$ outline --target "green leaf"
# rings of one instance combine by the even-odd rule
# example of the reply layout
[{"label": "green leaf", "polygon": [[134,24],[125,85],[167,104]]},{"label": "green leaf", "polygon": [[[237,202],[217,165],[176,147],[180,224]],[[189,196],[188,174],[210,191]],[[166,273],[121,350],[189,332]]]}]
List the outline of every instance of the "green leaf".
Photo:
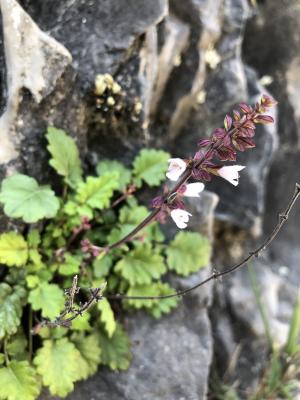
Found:
[{"label": "green leaf", "polygon": [[113,370],[126,370],[129,368],[131,357],[130,348],[130,344],[128,336],[121,326],[118,323],[116,329],[111,339],[104,333],[98,333],[98,336],[101,349],[101,354],[102,364],[109,366]]},{"label": "green leaf", "polygon": [[9,266],[15,266],[20,267],[27,263],[28,256],[28,248],[27,244],[22,235],[14,232],[8,232],[0,235],[0,263]]},{"label": "green leaf", "polygon": [[60,264],[59,265],[59,272],[61,275],[70,276],[76,275],[79,271],[80,265],[82,260],[82,256],[75,256],[69,253],[65,253],[64,256],[64,261]]},{"label": "green leaf", "polygon": [[62,291],[58,285],[54,284],[50,284],[46,282],[41,282],[39,286],[30,292],[28,300],[34,310],[41,310],[42,316],[46,318],[53,319],[59,315],[62,310],[64,306],[65,299]]},{"label": "green leaf", "polygon": [[43,347],[38,350],[34,362],[37,368],[38,373],[40,374],[44,385],[48,387],[52,395],[56,395],[64,397],[74,389],[74,382],[81,378],[81,372],[78,366],[81,359],[81,355],[73,343],[70,342],[66,337],[55,341],[47,340],[43,342]]},{"label": "green leaf", "polygon": [[[160,318],[164,314],[169,313],[172,309],[176,307],[179,301],[177,297],[173,297],[168,299],[150,300],[145,299],[139,300],[129,300],[127,301],[129,305],[137,309],[146,308],[149,313],[156,318]],[[150,285],[142,285],[138,286],[130,287],[127,293],[128,296],[159,296],[163,295],[174,294],[175,290],[170,287],[167,283],[157,282]]]},{"label": "green leaf", "polygon": [[0,368],[0,398],[6,400],[36,400],[40,392],[40,388],[38,382],[35,372],[35,370],[31,367],[27,361],[11,361],[7,367]]},{"label": "green leaf", "polygon": [[120,191],[124,191],[129,183],[130,183],[131,177],[131,171],[125,167],[122,163],[118,161],[105,159],[97,164],[96,170],[98,175],[101,175],[106,173],[109,172],[115,171],[119,173],[118,180],[118,190]]},{"label": "green leaf", "polygon": [[207,238],[199,233],[191,232],[179,232],[167,248],[167,262],[170,270],[175,270],[178,275],[187,276],[192,273],[196,272],[200,269],[208,265],[211,253],[211,247]]},{"label": "green leaf", "polygon": [[78,186],[77,194],[75,199],[81,204],[87,205],[92,208],[99,209],[105,208],[109,206],[109,202],[113,194],[113,192],[118,186],[118,173],[114,172],[104,174],[100,177],[88,177],[86,182],[81,182]]},{"label": "green leaf", "polygon": [[97,303],[97,306],[100,311],[100,319],[104,324],[104,326],[109,338],[111,338],[113,335],[116,329],[116,323],[113,311],[107,299],[103,298],[102,300]]},{"label": "green leaf", "polygon": [[81,316],[77,318],[72,321],[72,330],[77,331],[89,331],[91,328],[89,322],[91,315],[87,312],[86,312],[81,315]]},{"label": "green leaf", "polygon": [[71,338],[72,341],[75,345],[78,351],[80,352],[81,358],[78,368],[81,372],[81,378],[86,379],[97,371],[98,366],[101,361],[101,350],[97,336],[93,334],[86,336],[82,334],[73,334]]},{"label": "green leaf", "polygon": [[22,360],[26,360],[28,356],[27,352],[26,351],[27,344],[27,340],[23,332],[20,330],[17,334],[10,337],[7,345],[6,348],[8,354],[15,359]]},{"label": "green leaf", "polygon": [[93,269],[95,278],[100,278],[105,277],[108,275],[113,263],[113,260],[111,255],[107,254],[107,255],[102,256],[95,259],[93,263]]},{"label": "green leaf", "polygon": [[47,147],[52,157],[49,162],[51,166],[55,169],[57,173],[65,178],[66,183],[73,187],[82,180],[82,170],[79,155],[78,149],[74,140],[74,139],[67,135],[63,130],[57,129],[53,127],[48,127],[48,131],[46,136],[49,143]]},{"label": "green leaf", "polygon": [[156,186],[160,184],[165,179],[165,175],[167,170],[167,164],[170,154],[161,150],[149,149],[143,149],[135,159],[133,164],[134,168],[134,172],[135,178],[134,182],[139,188],[142,184],[142,181],[144,181],[150,186]]},{"label": "green leaf", "polygon": [[17,174],[3,180],[0,195],[0,202],[4,204],[4,211],[7,216],[13,218],[20,218],[27,223],[34,223],[44,218],[52,218],[56,215],[59,208],[59,202],[54,193],[48,186],[39,186],[35,179],[21,174]]},{"label": "green leaf", "polygon": [[22,312],[22,301],[25,296],[25,290],[18,286],[13,288],[5,283],[1,283],[0,286],[0,339],[4,338],[5,336],[15,334],[20,323]]},{"label": "green leaf", "polygon": [[153,279],[159,279],[161,275],[166,272],[166,267],[164,263],[163,257],[153,251],[149,245],[145,244],[139,246],[127,254],[116,264],[115,269],[116,272],[120,273],[123,278],[124,278],[133,286],[141,284],[150,284]]},{"label": "green leaf", "polygon": [[26,283],[28,288],[31,289],[32,289],[37,286],[40,282],[40,280],[38,276],[36,275],[27,275],[26,278]]},{"label": "green leaf", "polygon": [[294,307],[292,317],[289,326],[289,333],[286,345],[286,351],[289,356],[292,356],[296,354],[299,349],[299,343],[298,345],[300,334],[300,289],[299,289],[297,298],[296,303]]},{"label": "green leaf", "polygon": [[120,211],[119,217],[119,221],[120,227],[118,228],[113,228],[108,237],[108,243],[111,244],[119,240],[125,236],[135,228],[148,214],[147,208],[143,206],[137,206],[131,207],[127,206],[123,206]]},{"label": "green leaf", "polygon": [[29,233],[27,237],[27,241],[29,250],[29,259],[34,265],[38,270],[42,265],[42,258],[38,250],[38,247],[41,242],[39,231],[35,229],[34,229],[29,232]]}]

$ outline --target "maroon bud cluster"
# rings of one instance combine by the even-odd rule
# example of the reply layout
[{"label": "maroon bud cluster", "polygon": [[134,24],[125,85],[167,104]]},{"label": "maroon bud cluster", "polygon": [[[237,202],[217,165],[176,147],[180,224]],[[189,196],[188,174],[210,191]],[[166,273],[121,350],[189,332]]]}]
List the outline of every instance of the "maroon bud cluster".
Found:
[{"label": "maroon bud cluster", "polygon": [[201,139],[198,143],[198,150],[192,159],[186,160],[178,158],[173,158],[169,160],[169,166],[166,176],[173,181],[178,181],[174,188],[170,191],[165,192],[163,196],[155,197],[152,201],[151,206],[157,210],[154,214],[156,219],[161,222],[165,221],[167,215],[170,215],[179,228],[184,229],[191,214],[187,212],[180,212],[185,211],[184,196],[198,197],[199,193],[204,188],[194,187],[188,184],[190,178],[203,182],[211,180],[213,175],[218,175],[232,184],[237,187],[239,180],[239,172],[246,167],[242,165],[223,165],[219,163],[228,161],[235,162],[237,158],[237,151],[243,152],[248,149],[255,147],[254,137],[257,124],[268,124],[274,122],[272,117],[264,114],[266,112],[277,103],[273,98],[267,95],[263,95],[258,103],[253,107],[244,103],[239,104],[239,110],[233,110],[232,115],[226,115],[224,119],[224,127],[215,129],[210,138]]},{"label": "maroon bud cluster", "polygon": [[239,110],[233,110],[233,116],[226,115],[224,121],[224,128],[218,128],[213,131],[211,138],[201,139],[198,143],[198,147],[201,149],[207,148],[204,150],[197,151],[194,157],[192,175],[196,180],[207,181],[211,180],[211,174],[216,175],[220,166],[211,160],[217,159],[222,162],[227,161],[236,161],[237,151],[243,152],[248,149],[255,147],[254,137],[257,124],[269,124],[274,122],[273,117],[263,114],[278,103],[273,98],[264,94],[254,108],[244,103],[239,104]]},{"label": "maroon bud cluster", "polygon": [[82,252],[95,258],[100,254],[101,250],[102,249],[92,244],[89,239],[83,239],[80,244]]}]

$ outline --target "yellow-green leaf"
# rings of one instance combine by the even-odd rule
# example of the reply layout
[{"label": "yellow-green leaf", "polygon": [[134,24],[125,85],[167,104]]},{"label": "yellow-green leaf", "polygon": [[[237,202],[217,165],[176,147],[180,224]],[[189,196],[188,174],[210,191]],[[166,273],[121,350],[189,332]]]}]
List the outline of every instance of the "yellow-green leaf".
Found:
[{"label": "yellow-green leaf", "polygon": [[7,367],[0,368],[0,399],[7,400],[36,400],[40,392],[40,386],[34,368],[31,367],[27,361],[11,361]]},{"label": "yellow-green leaf", "polygon": [[142,181],[144,181],[150,186],[156,186],[160,184],[165,178],[165,174],[167,170],[167,164],[170,154],[166,152],[161,150],[149,149],[142,149],[138,155],[135,159],[133,164],[134,168],[134,173],[135,177],[134,182],[139,188],[142,184]]},{"label": "yellow-green leaf", "polygon": [[88,177],[85,182],[79,184],[77,192],[76,199],[78,203],[90,206],[92,208],[98,209],[102,209],[108,206],[114,190],[118,187],[118,172],[112,172],[104,174],[100,177]]},{"label": "yellow-green leaf", "polygon": [[117,327],[112,337],[110,338],[104,333],[99,333],[98,336],[100,344],[101,350],[101,360],[103,364],[109,366],[113,370],[125,370],[129,368],[131,357],[130,348],[130,344],[128,336],[121,326],[117,323]]},{"label": "yellow-green leaf", "polygon": [[44,218],[52,218],[56,215],[59,208],[59,201],[49,186],[39,186],[35,179],[22,174],[16,174],[3,180],[0,195],[0,202],[4,204],[4,211],[7,216],[13,218],[20,218],[27,223],[34,223]]},{"label": "yellow-green leaf", "polygon": [[86,336],[83,334],[76,334],[78,333],[72,335],[71,339],[80,353],[81,357],[78,368],[80,369],[81,373],[81,378],[85,379],[89,376],[93,375],[97,370],[98,366],[101,361],[101,350],[97,336],[93,334]]},{"label": "yellow-green leaf", "polygon": [[110,304],[106,298],[103,298],[102,300],[97,303],[97,306],[100,311],[100,319],[104,324],[105,329],[109,337],[110,339],[114,333],[116,329],[116,322],[115,320],[113,311],[110,305]]},{"label": "yellow-green leaf", "polygon": [[81,356],[74,344],[70,342],[66,337],[55,341],[49,340],[44,341],[43,347],[38,350],[34,362],[37,368],[37,371],[42,378],[43,384],[48,387],[52,395],[56,395],[64,397],[74,389],[74,382],[81,378],[81,372],[78,367]]},{"label": "yellow-green leaf", "polygon": [[127,254],[117,263],[115,267],[115,271],[117,272],[131,284],[129,285],[150,284],[153,279],[159,279],[166,271],[166,267],[162,256],[154,252],[152,248],[148,244],[139,245],[139,246]]},{"label": "yellow-green leaf", "polygon": [[0,283],[0,339],[1,339],[8,335],[11,335],[17,332],[17,329],[20,324],[20,320],[22,315],[22,302],[25,296],[25,290],[22,288],[17,286],[12,288],[12,287],[5,283]]},{"label": "yellow-green leaf", "polygon": [[57,129],[53,127],[48,127],[47,135],[46,136],[49,143],[47,147],[52,157],[49,162],[51,166],[55,169],[57,173],[65,178],[66,183],[73,187],[82,179],[82,170],[79,155],[78,149],[75,142],[73,138],[67,135],[63,130]]},{"label": "yellow-green leaf", "polygon": [[167,262],[170,270],[174,270],[178,275],[187,276],[192,273],[196,272],[200,269],[207,266],[210,260],[211,252],[211,246],[208,240],[208,238],[198,233],[192,232],[179,232],[174,239],[169,245],[167,249]]},{"label": "yellow-green leaf", "polygon": [[50,284],[46,282],[41,282],[35,289],[30,292],[28,300],[34,310],[41,310],[43,317],[53,319],[59,315],[62,310],[64,306],[65,301],[62,289],[58,285],[54,284]]},{"label": "yellow-green leaf", "polygon": [[28,255],[28,248],[27,244],[22,235],[15,232],[9,232],[7,233],[3,233],[0,237],[0,263],[9,266],[15,266],[20,267],[27,263]]}]

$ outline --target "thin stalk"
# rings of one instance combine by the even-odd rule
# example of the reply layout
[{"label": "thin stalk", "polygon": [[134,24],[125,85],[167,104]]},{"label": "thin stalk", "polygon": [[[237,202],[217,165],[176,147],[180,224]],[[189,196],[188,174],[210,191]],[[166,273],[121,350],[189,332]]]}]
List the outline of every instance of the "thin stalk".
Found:
[{"label": "thin stalk", "polygon": [[28,344],[29,356],[29,360],[30,364],[32,362],[33,348],[33,339],[32,335],[33,319],[33,313],[31,305],[29,307],[29,311],[28,320],[29,318],[28,325]]},{"label": "thin stalk", "polygon": [[[200,160],[192,160],[179,180],[172,190],[164,196],[164,205],[170,201],[174,201],[177,195],[178,189],[188,181],[191,177],[193,168],[199,168],[206,160],[210,158],[214,151],[221,147],[223,145],[221,139],[220,141],[210,145],[207,149],[206,154],[205,152]],[[122,245],[130,240],[141,230],[154,221],[157,216],[161,210],[163,206],[155,209],[136,227],[128,234],[124,237],[118,241],[106,247],[105,250],[106,253]],[[247,119],[241,126],[233,128],[227,132],[231,136],[235,133],[240,129],[249,121]],[[254,118],[256,112],[253,112],[251,118]]]},{"label": "thin stalk", "polygon": [[5,358],[5,362],[6,366],[8,366],[10,362],[7,350],[7,338],[4,338],[3,346],[3,350]]},{"label": "thin stalk", "polygon": [[252,289],[254,294],[258,309],[262,319],[267,340],[269,349],[271,352],[273,349],[273,339],[271,333],[269,321],[266,308],[265,307],[262,301],[261,294],[259,288],[255,271],[251,262],[248,266],[248,272]]},{"label": "thin stalk", "polygon": [[300,184],[297,183],[295,186],[295,190],[293,195],[290,200],[287,207],[284,212],[279,214],[277,224],[271,233],[266,239],[258,248],[253,251],[246,257],[240,262],[228,268],[221,272],[214,271],[210,276],[197,284],[191,287],[186,289],[172,294],[159,296],[128,296],[120,294],[104,296],[102,297],[107,297],[109,299],[120,300],[124,299],[129,300],[155,300],[164,299],[183,296],[206,284],[211,281],[232,273],[245,265],[254,258],[259,256],[261,252],[265,250],[273,241],[276,237],[283,226],[287,221],[290,213],[293,207],[298,199],[300,195]]}]

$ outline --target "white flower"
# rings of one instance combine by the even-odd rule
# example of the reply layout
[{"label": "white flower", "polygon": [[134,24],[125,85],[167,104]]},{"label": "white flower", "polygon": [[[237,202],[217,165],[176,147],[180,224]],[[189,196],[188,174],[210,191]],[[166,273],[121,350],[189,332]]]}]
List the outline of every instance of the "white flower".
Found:
[{"label": "white flower", "polygon": [[177,181],[178,179],[185,170],[186,168],[186,162],[183,160],[179,158],[173,158],[168,160],[169,164],[168,170],[166,174],[166,175],[169,179],[173,181]]},{"label": "white flower", "polygon": [[245,166],[235,165],[231,166],[225,166],[219,169],[218,172],[219,176],[220,176],[228,181],[235,186],[237,186],[239,182],[239,174],[238,172],[245,168]]},{"label": "white flower", "polygon": [[203,183],[196,182],[196,183],[187,184],[186,187],[185,191],[183,193],[184,196],[189,197],[200,197],[200,193],[204,190],[204,186],[205,187]]},{"label": "white flower", "polygon": [[177,226],[178,228],[183,229],[187,227],[187,222],[189,221],[189,217],[193,215],[182,209],[175,209],[171,211],[171,217]]}]

